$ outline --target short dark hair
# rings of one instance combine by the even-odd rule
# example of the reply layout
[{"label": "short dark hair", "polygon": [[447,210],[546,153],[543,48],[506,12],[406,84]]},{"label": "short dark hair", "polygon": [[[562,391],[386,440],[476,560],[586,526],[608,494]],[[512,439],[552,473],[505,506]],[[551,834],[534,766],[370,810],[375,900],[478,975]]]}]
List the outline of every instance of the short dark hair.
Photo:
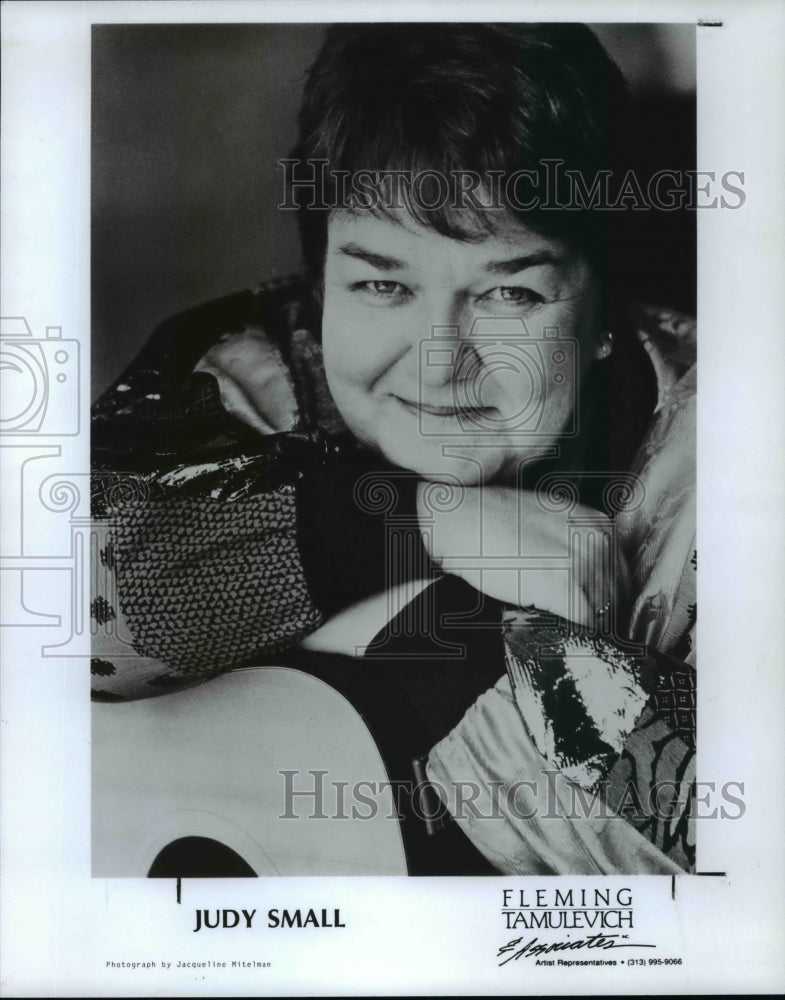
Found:
[{"label": "short dark hair", "polygon": [[[291,157],[302,162],[326,161],[329,170],[354,175],[359,171],[437,171],[446,178],[462,171],[509,176],[519,170],[538,170],[545,160],[562,160],[564,167],[590,178],[604,170],[619,171],[629,98],[624,78],[589,28],[581,24],[387,23],[330,26],[321,50],[308,75],[300,117],[299,142]],[[571,240],[590,252],[602,273],[606,269],[609,213],[588,209],[577,211],[534,209],[522,213],[509,201],[500,206],[538,232]],[[494,211],[482,208],[424,207],[412,198],[405,205],[417,221],[453,239],[472,240],[494,232]],[[328,211],[307,207],[312,198],[297,198],[303,255],[312,274],[319,275],[323,265]]]},{"label": "short dark hair", "polygon": [[[520,169],[537,171],[544,160],[561,160],[589,186],[600,171],[609,171],[616,181],[626,175],[629,156],[629,97],[624,77],[590,29],[582,24],[388,23],[330,26],[321,50],[308,74],[300,117],[299,141],[290,158],[302,161],[323,161],[332,172],[404,170],[412,175],[429,170],[448,176],[459,171],[512,174]],[[631,259],[627,213],[593,208],[520,211],[511,204],[500,206],[540,235],[565,239],[586,252],[605,293],[606,322],[614,333],[614,350],[606,363],[596,366],[581,398],[599,403],[586,411],[591,414],[589,465],[595,469],[626,469],[639,445],[657,397],[653,370],[627,314]],[[308,203],[331,202],[332,193],[310,190],[301,201],[294,190],[304,258],[314,280],[314,329],[318,332],[321,284],[329,211],[311,208]],[[414,199],[406,206],[417,221],[448,237],[471,241],[493,232],[499,211],[424,207]],[[564,192],[556,192],[556,202],[565,204]]]}]

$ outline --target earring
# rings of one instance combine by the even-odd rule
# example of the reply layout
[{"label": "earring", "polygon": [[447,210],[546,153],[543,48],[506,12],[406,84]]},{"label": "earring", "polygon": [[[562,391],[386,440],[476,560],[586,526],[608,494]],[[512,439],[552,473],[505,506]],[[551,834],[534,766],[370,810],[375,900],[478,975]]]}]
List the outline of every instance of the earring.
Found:
[{"label": "earring", "polygon": [[605,331],[603,335],[601,347],[601,357],[606,360],[612,352],[613,346],[613,335],[611,331]]}]

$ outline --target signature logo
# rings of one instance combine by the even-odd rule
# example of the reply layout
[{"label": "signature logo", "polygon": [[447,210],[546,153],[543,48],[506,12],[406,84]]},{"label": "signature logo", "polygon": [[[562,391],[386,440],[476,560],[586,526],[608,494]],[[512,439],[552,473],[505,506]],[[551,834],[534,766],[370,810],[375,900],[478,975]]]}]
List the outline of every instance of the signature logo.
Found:
[{"label": "signature logo", "polygon": [[655,944],[634,943],[625,941],[629,935],[609,934],[596,933],[581,939],[552,942],[539,942],[536,937],[521,946],[524,937],[515,938],[499,948],[496,958],[506,957],[497,964],[501,966],[513,960],[542,956],[553,952],[572,951],[587,949],[599,949],[606,950],[626,948],[656,948]]}]

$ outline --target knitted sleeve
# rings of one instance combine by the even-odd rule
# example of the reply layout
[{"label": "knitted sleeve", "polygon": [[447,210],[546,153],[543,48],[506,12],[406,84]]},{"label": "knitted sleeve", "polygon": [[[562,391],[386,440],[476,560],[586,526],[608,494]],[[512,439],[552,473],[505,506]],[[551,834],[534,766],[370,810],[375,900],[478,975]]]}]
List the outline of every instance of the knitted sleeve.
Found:
[{"label": "knitted sleeve", "polygon": [[[93,484],[92,651],[93,697],[99,700],[122,700],[162,693],[198,683],[232,668],[277,657],[319,627],[327,617],[385,586],[385,512],[358,503],[357,484],[379,462],[362,451],[347,432],[335,433],[301,422],[294,431],[261,435],[223,408],[215,378],[193,370],[193,363],[215,332],[210,326],[243,328],[248,301],[232,321],[238,303],[231,299],[213,314],[163,325],[134,364],[94,406],[92,426]],[[414,509],[414,483],[398,478],[394,482],[400,502]],[[179,336],[182,350],[173,353]]]},{"label": "knitted sleeve", "polygon": [[[385,515],[356,505],[356,483],[367,474],[365,463],[347,459],[345,464],[296,470],[271,469],[269,458],[257,456],[146,474],[95,474],[94,479],[94,582],[92,603],[94,696],[102,700],[138,698],[200,682],[234,667],[274,657],[300,642],[334,613],[385,587]],[[414,491],[396,479],[400,505],[414,506]]]}]

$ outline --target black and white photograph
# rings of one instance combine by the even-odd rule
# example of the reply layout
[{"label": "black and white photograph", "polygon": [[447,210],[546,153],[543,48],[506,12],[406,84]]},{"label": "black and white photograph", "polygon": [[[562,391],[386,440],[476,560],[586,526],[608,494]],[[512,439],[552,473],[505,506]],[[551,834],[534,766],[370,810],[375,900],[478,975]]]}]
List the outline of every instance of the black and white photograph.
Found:
[{"label": "black and white photograph", "polygon": [[[689,814],[695,751],[695,199],[704,196],[695,168],[694,25],[602,25],[598,32],[629,62],[630,85],[591,27],[578,24],[401,23],[316,25],[101,25],[93,28],[93,378],[98,379],[150,331],[138,328],[155,304],[176,307],[96,400],[92,418],[93,509],[100,536],[91,616],[104,630],[93,650],[93,861],[96,875],[383,874],[626,874],[695,871],[695,839]],[[739,205],[745,194],[734,174],[718,178],[716,195]]]},{"label": "black and white photograph", "polygon": [[[783,924],[773,899],[782,887],[781,726],[780,620],[770,615],[781,599],[780,340],[782,228],[773,163],[785,137],[758,79],[736,80],[728,52],[764,73],[784,21],[767,3],[745,18],[728,2],[714,18],[665,3],[644,5],[631,20],[622,5],[426,4],[405,14],[357,4],[161,3],[5,5],[3,49],[52,54],[36,91],[19,55],[5,74],[2,372],[4,717],[17,770],[4,766],[4,923],[24,896],[29,915],[4,934],[15,955],[9,995],[237,995],[438,992],[517,993],[766,992],[784,977],[774,946]],[[51,157],[25,177],[38,134],[57,140]],[[382,983],[373,976],[381,950],[407,958]],[[24,925],[45,924],[36,973]],[[47,801],[55,828],[46,831],[35,811]]]}]

